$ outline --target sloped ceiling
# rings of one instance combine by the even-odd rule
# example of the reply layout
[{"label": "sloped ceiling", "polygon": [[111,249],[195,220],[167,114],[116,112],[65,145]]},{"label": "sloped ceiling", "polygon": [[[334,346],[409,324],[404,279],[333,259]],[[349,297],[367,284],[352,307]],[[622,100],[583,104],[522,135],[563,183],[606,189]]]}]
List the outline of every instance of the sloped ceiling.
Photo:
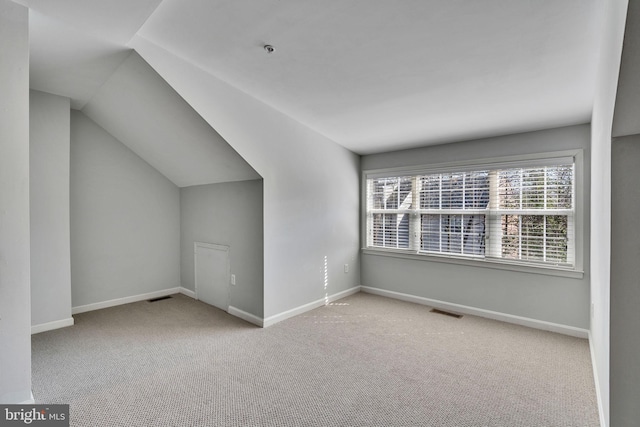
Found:
[{"label": "sloped ceiling", "polygon": [[[87,34],[75,28],[35,11],[30,11],[30,88],[71,98],[71,107],[78,110],[86,104],[101,86],[113,73],[129,54],[131,50],[119,44]],[[56,48],[51,48],[52,43]]]},{"label": "sloped ceiling", "polygon": [[130,50],[127,44],[159,4],[162,0],[13,0],[30,8],[30,82],[31,88],[71,98],[72,109],[80,109],[126,57]]},{"label": "sloped ceiling", "polygon": [[[99,61],[106,61],[94,74],[97,81],[114,66],[105,58],[110,50],[99,43],[126,49],[132,36],[142,37],[203,69],[353,151],[362,154],[589,122],[593,103],[602,3],[606,0],[476,0],[414,0],[391,2],[384,0],[270,0],[252,1],[222,0],[18,0],[40,15],[41,34],[33,42],[32,79],[39,89],[72,97],[75,105],[84,105],[85,93],[96,91],[95,82],[74,79],[82,95],[77,95],[54,76],[88,70]],[[87,61],[66,56],[64,62],[69,66],[46,67],[62,54],[75,51],[69,37],[59,37],[68,47],[57,45],[53,22],[90,36],[83,41],[96,39],[95,59],[90,60],[87,47],[77,50]],[[275,52],[269,55],[262,47],[267,43],[275,46]]]},{"label": "sloped ceiling", "polygon": [[128,57],[100,88],[82,110],[89,117],[180,187],[214,183],[256,179],[261,177],[227,143],[217,132],[213,129],[134,51]]},{"label": "sloped ceiling", "polygon": [[79,109],[177,185],[181,187],[261,178],[258,174],[147,64],[126,45],[159,4],[161,0],[111,0],[107,2],[92,0],[17,0],[30,8],[30,88],[71,98],[71,108]]},{"label": "sloped ceiling", "polygon": [[[590,121],[597,60],[597,0],[550,0],[528,1],[498,0],[421,0],[394,2],[383,0],[328,0],[321,2],[289,0],[268,0],[257,2],[240,2],[233,0],[164,0],[141,29],[139,35],[184,58],[356,152],[367,153],[586,122]],[[261,48],[266,42],[276,47],[270,56]]]},{"label": "sloped ceiling", "polygon": [[83,33],[98,39],[107,40],[123,47],[133,36],[155,10],[162,0],[24,0],[13,0],[24,5],[63,24],[71,27]]}]

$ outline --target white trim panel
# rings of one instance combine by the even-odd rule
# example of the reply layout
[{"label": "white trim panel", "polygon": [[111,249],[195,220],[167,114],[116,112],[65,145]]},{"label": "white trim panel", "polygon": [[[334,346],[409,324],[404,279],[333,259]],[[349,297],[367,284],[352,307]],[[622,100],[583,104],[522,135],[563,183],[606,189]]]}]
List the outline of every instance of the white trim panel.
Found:
[{"label": "white trim panel", "polygon": [[607,421],[604,417],[604,412],[602,396],[602,392],[599,379],[595,354],[595,350],[590,330],[589,333],[589,342],[591,358],[594,379],[598,411],[600,422],[600,426],[605,427],[607,426]]},{"label": "white trim panel", "polygon": [[252,314],[239,309],[233,306],[229,306],[228,311],[229,314],[244,320],[260,327],[264,327],[264,320],[261,318]]},{"label": "white trim panel", "polygon": [[31,335],[35,334],[48,331],[66,327],[74,325],[74,320],[71,316],[70,318],[49,322],[41,324],[33,325],[31,327]]},{"label": "white trim panel", "polygon": [[588,338],[589,331],[585,329],[564,325],[518,316],[493,311],[452,303],[407,294],[376,288],[361,286],[361,291],[368,293],[391,298],[415,303],[441,309],[453,311],[460,313],[482,317],[537,329],[549,331],[580,338]]},{"label": "white trim panel", "polygon": [[196,293],[193,291],[183,287],[179,287],[179,293],[194,299],[197,299]]},{"label": "white trim panel", "polygon": [[581,279],[584,277],[584,272],[572,269],[550,266],[552,265],[534,265],[498,259],[484,258],[476,258],[441,254],[421,253],[419,254],[410,252],[406,250],[397,250],[385,248],[361,248],[362,254],[376,256],[382,256],[409,259],[430,262],[438,262],[484,268],[488,268],[554,276]]},{"label": "white trim panel", "polygon": [[136,302],[180,293],[182,288],[178,287],[137,295],[121,298],[75,307],[72,308],[72,314],[77,314],[90,311]]},{"label": "white trim panel", "polygon": [[303,305],[292,309],[269,317],[264,319],[263,327],[267,327],[279,322],[306,312],[325,305],[329,303],[340,299],[359,292],[361,289],[360,285],[332,295],[328,295],[324,298]]},{"label": "white trim panel", "polygon": [[379,178],[401,176],[415,174],[424,174],[448,172],[459,172],[483,169],[513,168],[558,165],[563,163],[576,161],[576,156],[583,156],[583,149],[570,149],[554,152],[535,153],[478,159],[444,162],[414,166],[401,166],[389,168],[375,169],[367,169],[362,171],[364,178]]},{"label": "white trim panel", "polygon": [[[194,277],[195,299],[200,300],[198,296],[199,291],[198,290],[197,256],[198,248],[204,248],[226,252],[227,256],[226,274],[227,292],[226,311],[228,311],[230,305],[231,297],[230,280],[231,276],[230,257],[231,255],[230,250],[230,246],[226,245],[210,243],[200,242],[194,241]],[[214,306],[213,304],[209,304]]]},{"label": "white trim panel", "polygon": [[407,250],[382,249],[367,246],[367,209],[361,209],[361,243],[362,253],[411,259],[420,259],[433,262],[443,262],[516,271],[582,279],[584,275],[584,211],[588,208],[585,204],[584,185],[585,170],[583,149],[572,149],[555,152],[519,155],[462,161],[457,161],[416,166],[404,166],[381,169],[369,169],[361,171],[361,206],[368,207],[366,180],[383,177],[404,176],[410,175],[469,170],[488,168],[533,166],[537,164],[552,164],[556,162],[548,163],[549,159],[557,159],[562,163],[566,161],[572,161],[574,165],[574,217],[575,259],[574,268],[569,269],[554,267],[549,265],[539,266],[531,264],[527,265],[506,260],[497,260],[493,261],[486,258],[478,259],[450,254],[429,254],[423,253],[417,254]]}]

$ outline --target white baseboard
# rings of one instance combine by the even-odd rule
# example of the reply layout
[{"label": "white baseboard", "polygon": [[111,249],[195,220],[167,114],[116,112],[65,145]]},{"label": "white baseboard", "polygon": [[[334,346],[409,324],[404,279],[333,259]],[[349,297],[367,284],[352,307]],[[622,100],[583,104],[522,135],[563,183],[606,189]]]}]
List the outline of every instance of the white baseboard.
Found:
[{"label": "white baseboard", "polygon": [[264,326],[264,320],[261,318],[252,314],[239,309],[233,306],[229,306],[228,313],[234,316],[242,319],[257,326],[262,327]]},{"label": "white baseboard", "polygon": [[329,303],[356,293],[360,291],[360,285],[346,290],[309,303],[281,313],[265,318],[263,322],[263,327],[267,327],[279,322],[306,312],[325,305]]},{"label": "white baseboard", "polygon": [[197,299],[196,293],[195,292],[190,290],[183,287],[180,287],[178,292],[186,296],[190,297],[194,299]]},{"label": "white baseboard", "polygon": [[523,317],[492,311],[463,305],[436,300],[372,287],[361,286],[362,292],[378,295],[400,300],[411,302],[445,310],[487,318],[537,329],[555,332],[580,338],[588,338],[589,331],[585,329],[564,325]]},{"label": "white baseboard", "polygon": [[70,318],[49,322],[41,324],[33,325],[31,327],[31,335],[35,334],[65,327],[72,326],[74,325],[74,320],[71,316]]},{"label": "white baseboard", "polygon": [[595,387],[598,410],[600,422],[601,427],[608,427],[608,420],[605,419],[605,415],[604,406],[602,398],[602,391],[601,389],[596,360],[595,350],[592,337],[589,331],[589,341],[591,357],[592,365]]},{"label": "white baseboard", "polygon": [[77,314],[90,311],[126,304],[175,294],[180,293],[182,288],[178,287],[137,295],[105,301],[86,305],[78,306],[72,308],[72,314]]},{"label": "white baseboard", "polygon": [[33,397],[33,393],[31,390],[30,399],[27,400],[19,403],[19,404],[23,405],[27,405],[34,404],[35,402],[34,395]]}]

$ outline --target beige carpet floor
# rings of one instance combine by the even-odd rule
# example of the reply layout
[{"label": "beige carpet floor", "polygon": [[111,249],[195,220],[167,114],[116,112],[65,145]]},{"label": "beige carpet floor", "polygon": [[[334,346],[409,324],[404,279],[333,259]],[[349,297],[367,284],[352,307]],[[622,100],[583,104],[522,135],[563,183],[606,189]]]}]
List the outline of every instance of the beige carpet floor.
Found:
[{"label": "beige carpet floor", "polygon": [[599,426],[588,341],[471,316],[458,319],[430,312],[428,307],[360,293],[262,330],[208,305],[181,295],[157,302],[142,302],[76,315],[75,326],[32,336],[33,390],[37,403],[70,403],[72,426],[471,426],[538,427],[567,426],[584,427]]}]

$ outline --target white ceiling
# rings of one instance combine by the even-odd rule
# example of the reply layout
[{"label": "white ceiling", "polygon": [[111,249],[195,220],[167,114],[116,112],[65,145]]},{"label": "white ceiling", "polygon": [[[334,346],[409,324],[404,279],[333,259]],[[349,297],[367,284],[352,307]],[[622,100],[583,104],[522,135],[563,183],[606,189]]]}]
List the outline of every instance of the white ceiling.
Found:
[{"label": "white ceiling", "polygon": [[[17,0],[12,0],[75,29],[96,38],[108,41],[123,46],[130,40],[158,6],[162,0]],[[52,41],[52,45],[56,42]]]},{"label": "white ceiling", "polygon": [[107,40],[100,39],[54,19],[35,11],[30,11],[30,85],[33,89],[65,96],[71,98],[71,107],[79,110],[87,103],[130,53],[130,49]]},{"label": "white ceiling", "polygon": [[[136,34],[187,60],[357,153],[363,154],[589,122],[593,103],[600,22],[598,14],[603,0],[406,0],[398,3],[385,0],[254,0],[19,0],[34,9],[32,27],[32,83],[35,88],[72,97],[75,106],[82,106],[98,91],[97,82],[106,81],[130,39]],[[267,54],[262,47],[266,42],[276,46],[274,54]],[[84,38],[72,35],[77,32],[87,34]]]}]

